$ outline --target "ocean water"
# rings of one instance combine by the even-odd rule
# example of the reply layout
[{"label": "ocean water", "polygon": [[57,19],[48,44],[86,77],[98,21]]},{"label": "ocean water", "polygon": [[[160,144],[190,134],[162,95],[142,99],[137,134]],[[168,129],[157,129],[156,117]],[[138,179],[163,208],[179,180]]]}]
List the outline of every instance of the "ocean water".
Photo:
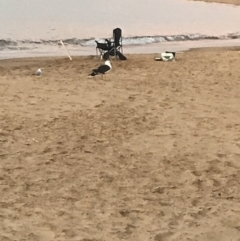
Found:
[{"label": "ocean water", "polygon": [[0,51],[20,51],[33,50],[37,51],[44,46],[45,50],[57,45],[60,39],[71,45],[80,46],[95,46],[94,39],[111,38],[113,28],[120,27],[123,31],[123,45],[139,45],[163,42],[190,41],[195,40],[218,39],[240,39],[240,7],[230,5],[216,4],[209,4],[202,2],[194,2],[183,0],[123,0],[119,1],[113,0],[37,0],[0,0]]}]

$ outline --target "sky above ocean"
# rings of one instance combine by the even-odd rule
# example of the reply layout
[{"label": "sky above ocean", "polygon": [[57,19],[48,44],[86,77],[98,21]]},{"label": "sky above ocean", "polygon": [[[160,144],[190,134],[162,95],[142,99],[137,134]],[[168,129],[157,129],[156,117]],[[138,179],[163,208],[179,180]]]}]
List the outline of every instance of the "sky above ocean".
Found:
[{"label": "sky above ocean", "polygon": [[123,35],[127,37],[132,36],[147,36],[160,35],[183,34],[193,34],[197,33],[209,35],[224,35],[229,33],[240,32],[240,7],[218,4],[207,4],[203,2],[194,2],[182,0],[122,0],[120,1],[112,0],[37,0],[0,0],[0,39],[10,38],[14,40],[30,39],[31,40],[45,39],[78,38],[93,38],[110,37],[112,34],[112,28],[119,27],[123,29]]}]

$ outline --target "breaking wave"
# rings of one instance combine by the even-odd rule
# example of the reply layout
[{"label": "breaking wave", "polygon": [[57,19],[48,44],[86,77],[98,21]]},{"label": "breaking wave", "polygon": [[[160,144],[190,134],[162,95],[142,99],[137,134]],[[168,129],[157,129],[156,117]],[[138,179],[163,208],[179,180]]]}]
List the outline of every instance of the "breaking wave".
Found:
[{"label": "breaking wave", "polygon": [[[233,33],[221,36],[212,36],[197,34],[170,35],[166,36],[139,36],[127,37],[123,38],[123,45],[140,45],[157,43],[166,42],[171,42],[204,40],[209,40],[240,39],[240,32],[236,32],[238,33]],[[53,40],[40,40],[36,41],[30,40],[20,40],[4,39],[0,39],[0,50],[23,50],[36,49],[38,45],[59,45],[59,39]],[[78,46],[78,45],[83,46],[96,46],[95,40],[104,42],[104,38],[100,39],[91,38],[87,39],[70,38],[68,39],[62,39],[63,42],[69,45]]]}]

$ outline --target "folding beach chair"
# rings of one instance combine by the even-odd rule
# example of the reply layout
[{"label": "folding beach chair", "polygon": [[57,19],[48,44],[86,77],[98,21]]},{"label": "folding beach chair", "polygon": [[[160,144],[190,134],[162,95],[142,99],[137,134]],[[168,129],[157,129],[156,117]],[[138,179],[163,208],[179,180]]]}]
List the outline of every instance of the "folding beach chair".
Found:
[{"label": "folding beach chair", "polygon": [[106,53],[106,52],[111,50],[112,48],[112,44],[110,40],[106,39],[105,38],[105,43],[101,43],[95,40],[96,44],[97,44],[96,48],[96,52],[97,56],[99,51],[100,57],[102,60],[104,53]]},{"label": "folding beach chair", "polygon": [[123,53],[122,38],[122,30],[119,28],[117,28],[113,30],[113,42],[114,54],[115,58],[117,54],[116,55],[117,51],[118,51],[122,53]]},{"label": "folding beach chair", "polygon": [[99,43],[98,41],[94,41],[97,43],[96,50],[96,52],[99,51],[101,59],[103,58],[105,60],[109,59],[110,56],[115,56],[116,59],[117,55],[121,60],[126,60],[126,58],[123,54],[122,37],[122,30],[119,28],[115,28],[113,31],[113,36],[112,40],[110,39],[105,39],[105,43]]},{"label": "folding beach chair", "polygon": [[110,56],[115,56],[116,59],[117,57],[121,60],[127,60],[127,59],[123,54],[122,37],[122,30],[119,28],[117,28],[113,30],[113,41],[111,41],[111,49],[103,54],[103,59],[105,60],[109,59]]}]

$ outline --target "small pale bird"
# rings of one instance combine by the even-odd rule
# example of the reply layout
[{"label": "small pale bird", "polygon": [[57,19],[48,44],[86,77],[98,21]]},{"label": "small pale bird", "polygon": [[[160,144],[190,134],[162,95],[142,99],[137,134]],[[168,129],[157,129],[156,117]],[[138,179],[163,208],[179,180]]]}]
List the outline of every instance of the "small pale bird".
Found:
[{"label": "small pale bird", "polygon": [[36,76],[40,76],[42,74],[42,70],[39,68],[35,73]]}]

